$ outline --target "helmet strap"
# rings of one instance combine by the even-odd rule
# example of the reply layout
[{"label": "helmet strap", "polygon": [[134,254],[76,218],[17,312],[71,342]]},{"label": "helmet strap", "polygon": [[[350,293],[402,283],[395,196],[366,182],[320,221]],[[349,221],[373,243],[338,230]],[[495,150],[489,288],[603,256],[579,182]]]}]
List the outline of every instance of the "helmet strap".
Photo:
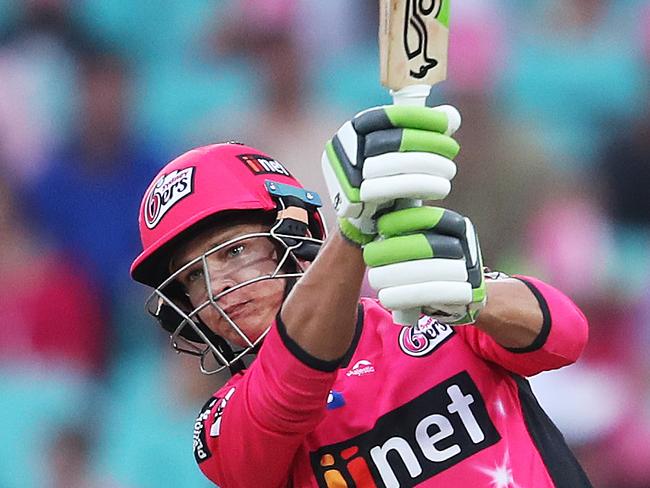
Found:
[{"label": "helmet strap", "polygon": [[[276,222],[272,229],[271,233],[285,236],[290,235],[298,237],[307,237],[309,234],[309,211],[313,211],[315,207],[307,203],[296,197],[290,196],[279,196],[277,198],[279,205],[279,209],[276,216]],[[300,241],[296,239],[292,239],[288,237],[279,237],[288,247],[293,247],[292,251],[296,257],[308,261],[313,261],[320,248],[320,244],[308,241]]]}]

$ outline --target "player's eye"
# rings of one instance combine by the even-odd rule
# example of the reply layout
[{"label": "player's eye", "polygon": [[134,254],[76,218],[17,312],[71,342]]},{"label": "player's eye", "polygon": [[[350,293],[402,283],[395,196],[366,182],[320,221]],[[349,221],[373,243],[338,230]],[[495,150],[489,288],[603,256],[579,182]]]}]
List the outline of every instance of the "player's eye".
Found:
[{"label": "player's eye", "polygon": [[234,257],[239,255],[242,254],[245,249],[245,245],[243,244],[238,244],[231,247],[227,249],[227,255],[230,257]]},{"label": "player's eye", "polygon": [[188,283],[192,283],[195,282],[203,277],[204,273],[203,272],[203,268],[201,267],[190,271],[187,276],[186,279]]}]

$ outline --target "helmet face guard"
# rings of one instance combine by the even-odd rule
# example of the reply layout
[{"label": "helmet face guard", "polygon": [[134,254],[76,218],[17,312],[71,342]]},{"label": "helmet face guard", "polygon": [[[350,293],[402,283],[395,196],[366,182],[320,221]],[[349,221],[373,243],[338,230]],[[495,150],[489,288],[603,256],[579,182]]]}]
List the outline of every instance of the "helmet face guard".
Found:
[{"label": "helmet face guard", "polygon": [[[203,373],[215,373],[229,367],[233,373],[243,367],[242,358],[256,351],[271,324],[258,324],[253,333],[246,333],[248,315],[256,315],[254,307],[245,305],[238,311],[228,310],[236,296],[257,293],[264,296],[270,288],[277,289],[279,280],[284,283],[282,300],[303,272],[304,262],[313,260],[325,235],[324,223],[318,209],[321,204],[319,195],[303,188],[280,163],[253,148],[233,143],[208,146],[189,151],[165,166],[151,184],[142,201],[139,220],[143,251],[131,266],[131,275],[135,280],[153,287],[154,291],[147,301],[147,309],[170,335],[172,347],[177,351],[198,356]],[[249,212],[270,216],[270,230],[250,232],[229,239],[196,256],[179,269],[170,272],[171,258],[181,245],[225,215],[239,214],[245,224]],[[273,258],[254,263],[243,261],[234,270],[247,270],[247,273],[235,273],[225,289],[213,289],[213,284],[225,275],[233,274],[227,268],[215,270],[213,264],[219,255],[234,246],[254,248],[263,244],[273,251]],[[180,281],[189,272],[193,272],[192,288],[201,284],[202,294],[198,294],[196,287],[191,295]],[[210,325],[217,323],[218,334],[204,322],[208,316]]]},{"label": "helmet face guard", "polygon": [[[170,334],[170,344],[174,350],[200,357],[200,370],[206,374],[216,373],[227,367],[238,370],[245,356],[254,353],[272,324],[263,324],[258,333],[248,334],[237,318],[231,317],[224,303],[228,296],[235,295],[242,290],[262,283],[267,284],[272,280],[284,281],[283,299],[292,285],[304,272],[304,260],[300,259],[298,249],[304,244],[320,245],[321,241],[316,239],[276,233],[276,228],[280,226],[278,222],[270,231],[242,235],[226,241],[196,257],[173,273],[152,293],[147,301],[147,309]],[[212,284],[216,278],[209,263],[212,257],[229,250],[249,245],[253,247],[261,240],[272,244],[277,251],[272,262],[267,262],[266,270],[251,270],[255,275],[246,279],[233,281],[232,286],[220,291],[213,289]],[[195,287],[204,289],[204,294],[196,304],[190,301],[187,293],[179,284],[180,277],[192,270],[201,278]],[[218,335],[208,327],[202,317],[210,312],[226,327],[236,339],[226,340],[225,334]],[[251,320],[256,318],[243,316],[241,320]],[[246,265],[246,258],[237,261]],[[224,273],[237,274],[225,269]]]}]

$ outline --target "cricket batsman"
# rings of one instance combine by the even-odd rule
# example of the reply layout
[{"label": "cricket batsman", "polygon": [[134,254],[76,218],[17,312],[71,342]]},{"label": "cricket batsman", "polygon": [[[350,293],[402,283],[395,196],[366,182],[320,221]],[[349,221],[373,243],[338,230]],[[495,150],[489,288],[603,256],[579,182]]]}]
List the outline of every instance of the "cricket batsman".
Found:
[{"label": "cricket batsman", "polygon": [[[147,308],[169,334],[174,349],[196,355],[204,374],[230,368],[233,377],[205,403],[194,426],[194,455],[202,472],[220,488],[394,488],[398,487],[577,488],[592,486],[559,432],[537,403],[526,377],[576,362],[587,341],[587,321],[575,304],[560,291],[535,278],[485,271],[476,231],[468,218],[437,206],[396,209],[395,202],[404,199],[443,200],[450,190],[459,146],[449,131],[450,108],[383,106],[364,111],[345,123],[325,147],[321,166],[338,219],[328,236],[320,214],[321,198],[301,185],[280,162],[258,150],[238,143],[217,144],[190,150],[165,166],[147,189],[138,215],[143,249],[131,267],[132,278],[154,288]],[[415,308],[424,312],[414,324],[396,324],[390,311]],[[366,270],[379,299],[359,298]]]}]

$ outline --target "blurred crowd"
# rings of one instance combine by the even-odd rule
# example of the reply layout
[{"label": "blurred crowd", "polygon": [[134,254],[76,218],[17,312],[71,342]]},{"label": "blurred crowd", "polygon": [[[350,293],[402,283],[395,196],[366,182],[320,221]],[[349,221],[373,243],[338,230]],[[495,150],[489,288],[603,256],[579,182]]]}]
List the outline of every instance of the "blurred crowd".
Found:
[{"label": "blurred crowd", "polygon": [[[165,336],[142,310],[147,291],[129,280],[128,267],[138,251],[137,216],[142,191],[163,164],[192,146],[235,139],[255,146],[279,159],[309,188],[325,194],[319,168],[322,146],[343,122],[362,109],[391,101],[379,83],[378,0],[163,0],[155,2],[84,0],[1,0],[0,5],[0,413],[0,488],[122,488],[207,487],[191,457],[192,427],[197,411],[224,378],[202,376],[195,361],[172,354]],[[471,216],[480,234],[486,265],[504,272],[537,275],[567,292],[583,308],[591,323],[591,338],[581,362],[558,373],[544,373],[531,382],[543,405],[562,430],[598,488],[646,488],[650,486],[650,224],[650,4],[647,0],[461,0],[453,2],[449,80],[433,89],[429,104],[452,103],[461,110],[459,171],[446,206]]]}]

